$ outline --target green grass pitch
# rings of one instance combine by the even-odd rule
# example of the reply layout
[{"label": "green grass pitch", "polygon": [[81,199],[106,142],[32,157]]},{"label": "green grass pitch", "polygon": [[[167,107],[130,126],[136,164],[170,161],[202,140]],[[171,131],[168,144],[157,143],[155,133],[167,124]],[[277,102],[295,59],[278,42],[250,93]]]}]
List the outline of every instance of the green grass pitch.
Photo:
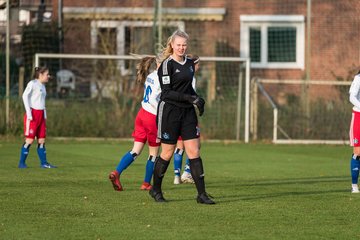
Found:
[{"label": "green grass pitch", "polygon": [[125,191],[115,193],[108,179],[108,173],[115,168],[121,156],[132,147],[132,142],[112,141],[86,142],[47,140],[47,153],[49,162],[60,167],[56,169],[39,169],[35,143],[31,148],[30,154],[27,161],[29,169],[17,169],[21,140],[1,140],[0,148],[0,239],[181,239],[360,239],[359,222],[360,195],[350,194],[349,160],[352,149],[348,146],[245,144],[202,143],[202,152],[205,170],[207,190],[218,204],[210,206],[197,204],[195,198],[196,194],[195,185],[184,184],[176,186],[172,184],[173,172],[171,164],[164,179],[163,189],[165,198],[170,202],[163,204],[155,203],[146,192],[139,190],[144,174],[147,150],[124,172],[121,178]]}]

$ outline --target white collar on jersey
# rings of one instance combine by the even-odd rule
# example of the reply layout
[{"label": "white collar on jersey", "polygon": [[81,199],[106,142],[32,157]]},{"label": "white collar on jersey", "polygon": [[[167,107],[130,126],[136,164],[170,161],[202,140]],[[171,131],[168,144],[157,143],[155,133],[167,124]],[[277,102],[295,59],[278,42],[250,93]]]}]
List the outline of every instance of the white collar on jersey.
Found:
[{"label": "white collar on jersey", "polygon": [[184,55],[184,60],[181,62],[177,61],[176,59],[172,58],[172,56],[169,57],[169,58],[174,60],[175,61],[180,64],[183,65],[186,63],[188,57],[186,56],[188,55]]}]

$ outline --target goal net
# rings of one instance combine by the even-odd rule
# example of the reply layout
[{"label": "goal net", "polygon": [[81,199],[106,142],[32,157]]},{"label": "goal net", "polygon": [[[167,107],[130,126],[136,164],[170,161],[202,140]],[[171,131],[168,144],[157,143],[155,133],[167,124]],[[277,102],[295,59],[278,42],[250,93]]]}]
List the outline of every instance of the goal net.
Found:
[{"label": "goal net", "polygon": [[[51,54],[36,54],[35,65],[46,65],[50,67],[50,71],[55,77],[47,86],[49,98],[47,102],[48,117],[57,121],[49,121],[48,128],[58,136],[91,137],[110,137],[129,138],[132,132],[135,117],[143,97],[143,85],[136,83],[136,65],[140,57],[112,55]],[[195,76],[197,81],[196,88],[198,94],[206,99],[205,115],[199,118],[199,122],[201,129],[201,136],[206,139],[215,139],[244,140],[246,143],[249,139],[249,106],[249,91],[245,91],[250,87],[249,63],[248,59],[232,57],[200,57],[200,68]]]},{"label": "goal net", "polygon": [[253,139],[262,138],[272,139],[273,143],[300,144],[310,144],[314,143],[323,144],[343,144],[348,143],[349,137],[349,128],[351,117],[352,106],[349,100],[348,90],[352,81],[315,81],[293,80],[257,79],[253,79],[252,84],[251,132]]}]

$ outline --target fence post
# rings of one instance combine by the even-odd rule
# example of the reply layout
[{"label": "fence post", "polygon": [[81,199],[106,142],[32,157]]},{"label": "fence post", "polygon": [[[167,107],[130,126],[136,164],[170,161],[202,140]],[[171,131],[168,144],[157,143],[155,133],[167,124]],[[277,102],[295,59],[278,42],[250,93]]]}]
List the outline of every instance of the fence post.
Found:
[{"label": "fence post", "polygon": [[241,65],[243,64],[240,64],[239,78],[238,81],[238,93],[237,110],[237,114],[236,119],[237,117],[236,124],[236,140],[239,141],[240,139],[240,133],[241,115],[241,111],[242,87],[242,70]]},{"label": "fence post", "polygon": [[250,112],[251,110],[250,128],[253,140],[257,140],[257,129],[258,111],[258,88],[256,83],[256,79],[252,79],[251,83],[252,85],[251,99],[251,103]]},{"label": "fence post", "polygon": [[273,143],[276,143],[277,139],[277,130],[278,114],[278,110],[279,109],[275,108],[273,110],[273,116],[274,114],[273,121]]},{"label": "fence post", "polygon": [[248,143],[249,141],[249,125],[250,119],[249,115],[250,111],[250,59],[247,59],[246,62],[246,72],[245,81],[246,79],[245,86],[245,135],[244,140],[245,138],[245,143]]},{"label": "fence post", "polygon": [[24,76],[25,68],[23,66],[19,68],[19,83],[18,88],[19,94],[18,92],[19,96],[20,99],[24,90]]}]

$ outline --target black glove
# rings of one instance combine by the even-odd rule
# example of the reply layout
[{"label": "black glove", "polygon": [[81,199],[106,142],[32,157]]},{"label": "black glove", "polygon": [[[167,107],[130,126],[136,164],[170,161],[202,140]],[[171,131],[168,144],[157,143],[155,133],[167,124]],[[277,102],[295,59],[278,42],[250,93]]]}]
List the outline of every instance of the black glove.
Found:
[{"label": "black glove", "polygon": [[202,116],[204,112],[204,110],[205,100],[202,98],[196,95],[185,95],[184,98],[185,100],[194,105],[198,108],[199,112],[199,115]]},{"label": "black glove", "polygon": [[201,97],[197,97],[194,101],[193,104],[196,105],[197,109],[198,107],[199,112],[199,116],[202,116],[204,112],[205,102],[206,101],[202,98]]},{"label": "black glove", "polygon": [[202,116],[204,112],[204,110],[205,100],[202,98],[198,96],[194,95],[187,95],[186,98],[187,101],[191,103],[197,107],[199,111],[199,115]]}]

